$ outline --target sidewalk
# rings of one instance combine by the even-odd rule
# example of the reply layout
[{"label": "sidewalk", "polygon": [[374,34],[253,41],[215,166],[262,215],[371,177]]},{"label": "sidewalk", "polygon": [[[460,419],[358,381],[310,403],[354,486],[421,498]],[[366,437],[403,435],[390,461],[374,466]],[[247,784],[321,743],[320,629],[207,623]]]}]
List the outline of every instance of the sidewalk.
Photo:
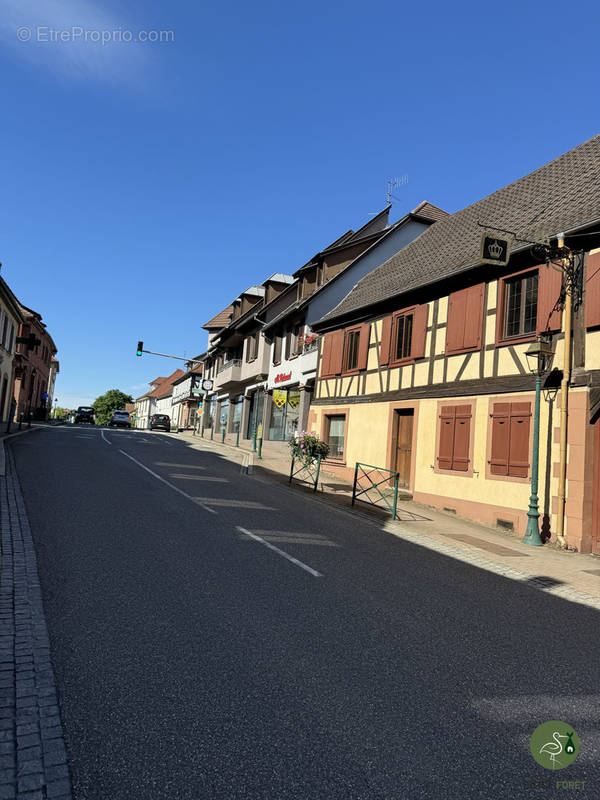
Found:
[{"label": "sidewalk", "polygon": [[[308,486],[294,483],[293,491],[305,491],[316,501],[335,505],[370,522],[379,529],[425,547],[516,580],[523,581],[544,591],[600,609],[600,558],[592,555],[559,550],[550,545],[536,548],[522,544],[520,535],[487,527],[408,500],[398,501],[398,520],[392,521],[389,514],[362,503],[351,506],[352,486],[337,476],[333,476],[323,467],[316,494]],[[283,453],[264,452],[261,460],[246,447],[236,447],[216,440],[204,439],[189,432],[169,434],[198,450],[208,450],[222,454],[227,459],[246,467],[259,479],[271,480],[288,485],[290,457]]]}]

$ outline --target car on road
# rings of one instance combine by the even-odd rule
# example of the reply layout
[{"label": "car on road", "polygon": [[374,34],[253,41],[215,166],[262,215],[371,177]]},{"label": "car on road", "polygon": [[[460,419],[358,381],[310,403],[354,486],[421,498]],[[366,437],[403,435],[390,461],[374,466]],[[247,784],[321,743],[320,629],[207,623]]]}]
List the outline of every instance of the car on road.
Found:
[{"label": "car on road", "polygon": [[131,428],[131,420],[130,413],[125,410],[115,410],[112,415],[110,420],[108,424],[110,428],[111,427],[124,427]]},{"label": "car on road", "polygon": [[150,424],[150,430],[161,429],[170,432],[170,417],[167,415],[160,414],[156,414],[151,417]]},{"label": "car on road", "polygon": [[79,406],[76,412],[74,421],[77,424],[81,422],[85,422],[91,424],[95,424],[94,411],[94,407]]}]

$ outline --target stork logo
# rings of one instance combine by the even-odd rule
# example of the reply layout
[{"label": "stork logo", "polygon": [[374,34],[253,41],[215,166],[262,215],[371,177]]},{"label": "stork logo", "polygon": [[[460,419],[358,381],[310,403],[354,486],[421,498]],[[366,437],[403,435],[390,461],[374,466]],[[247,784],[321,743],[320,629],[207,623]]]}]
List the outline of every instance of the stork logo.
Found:
[{"label": "stork logo", "polygon": [[540,724],[532,734],[530,741],[530,751],[535,761],[543,767],[550,770],[562,769],[573,763],[579,752],[580,747],[579,738],[571,725],[561,721],[553,720]]}]

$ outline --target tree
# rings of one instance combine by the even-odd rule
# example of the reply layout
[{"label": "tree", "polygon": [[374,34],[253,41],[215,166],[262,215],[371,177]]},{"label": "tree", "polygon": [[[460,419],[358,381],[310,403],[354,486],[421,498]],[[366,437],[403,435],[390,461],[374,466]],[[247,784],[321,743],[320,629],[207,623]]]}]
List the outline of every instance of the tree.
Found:
[{"label": "tree", "polygon": [[113,412],[118,409],[124,409],[126,404],[133,402],[133,398],[117,389],[112,389],[97,398],[92,404],[95,412],[95,420],[97,424],[104,425],[109,422]]}]

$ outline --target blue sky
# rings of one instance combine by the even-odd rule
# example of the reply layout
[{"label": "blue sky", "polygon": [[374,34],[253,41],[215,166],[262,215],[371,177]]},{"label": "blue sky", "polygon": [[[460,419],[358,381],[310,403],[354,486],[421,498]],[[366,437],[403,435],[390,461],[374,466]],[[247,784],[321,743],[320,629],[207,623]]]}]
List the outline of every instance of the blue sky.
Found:
[{"label": "blue sky", "polygon": [[[334,2],[156,2],[85,0],[0,0],[0,83],[2,91],[2,205],[0,247],[3,276],[23,302],[41,312],[58,347],[61,369],[56,392],[60,405],[75,406],[115,386],[138,396],[153,377],[170,373],[174,362],[134,353],[138,338],[150,349],[191,356],[203,350],[207,336],[200,326],[244,289],[276,271],[291,272],[346,229],[358,227],[384,206],[387,178],[406,175],[409,181],[396,191],[393,220],[425,199],[453,212],[517,178],[599,132],[597,35],[600,13],[595,3],[577,3],[575,15],[552,3],[505,3],[499,11],[478,3],[424,4]],[[97,31],[172,31],[164,42],[93,42]],[[49,41],[51,28],[72,37],[73,41]]]}]

